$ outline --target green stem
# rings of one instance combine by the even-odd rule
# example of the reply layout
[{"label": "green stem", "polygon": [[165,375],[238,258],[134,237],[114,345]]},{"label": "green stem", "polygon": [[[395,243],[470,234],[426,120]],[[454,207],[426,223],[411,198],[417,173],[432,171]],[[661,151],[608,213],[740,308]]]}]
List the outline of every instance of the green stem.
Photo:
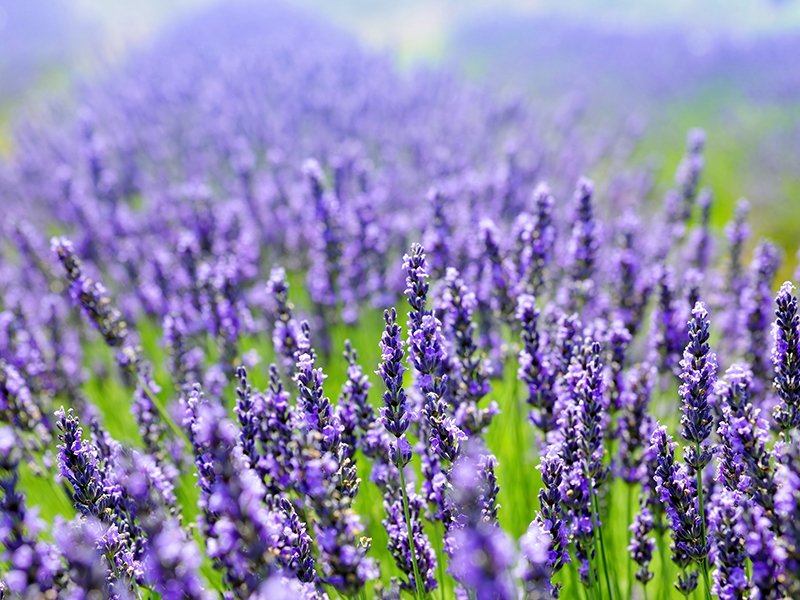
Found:
[{"label": "green stem", "polygon": [[[627,506],[627,524],[632,525],[632,507],[633,485],[628,483]],[[627,592],[625,598],[630,598],[633,585],[631,574],[631,566],[633,561],[629,555],[626,562],[627,564]]]},{"label": "green stem", "polygon": [[609,599],[613,599],[614,595],[612,594],[605,549],[604,538],[602,532],[602,528],[598,521],[599,519],[599,512],[597,499],[590,481],[590,497],[592,501],[594,526],[598,535],[600,546],[600,552],[605,578],[606,588]]},{"label": "green stem", "polygon": [[661,593],[660,595],[662,599],[668,598],[667,590],[669,590],[671,576],[669,570],[669,565],[667,553],[664,543],[663,537],[664,533],[659,528],[658,534],[656,537],[661,563],[661,568],[663,581],[660,589]]},{"label": "green stem", "polygon": [[[702,482],[702,469],[696,469],[696,484],[698,499],[698,508],[701,519],[701,542],[706,543],[706,529],[704,505],[704,492]],[[701,567],[703,575],[707,600],[711,600],[710,583],[709,581],[707,557],[704,557],[701,563]],[[701,450],[699,442],[695,442],[695,460],[699,461]]]},{"label": "green stem", "polygon": [[400,479],[403,507],[407,530],[409,545],[411,553],[413,569],[417,593],[418,598],[424,598],[425,596],[419,572],[413,535],[408,504],[408,500],[405,483],[404,470],[402,467],[398,467],[400,475]]},{"label": "green stem", "polygon": [[445,600],[445,582],[444,559],[444,554],[442,548],[442,541],[444,536],[439,536],[439,521],[434,521],[434,540],[438,561],[439,585],[440,586],[441,600]]},{"label": "green stem", "polygon": [[708,561],[706,556],[701,563],[701,568],[704,580],[706,593],[706,599],[711,600],[712,597],[710,592],[711,588],[708,567]]}]

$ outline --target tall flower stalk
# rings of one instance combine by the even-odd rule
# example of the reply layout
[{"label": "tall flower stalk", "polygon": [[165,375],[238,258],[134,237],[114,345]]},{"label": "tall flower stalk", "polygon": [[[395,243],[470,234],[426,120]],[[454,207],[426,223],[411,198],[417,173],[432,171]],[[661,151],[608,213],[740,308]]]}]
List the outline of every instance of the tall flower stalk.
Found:
[{"label": "tall flower stalk", "polygon": [[[696,491],[702,539],[706,540],[706,518],[704,504],[703,472],[713,456],[713,450],[709,447],[707,442],[713,427],[713,418],[708,398],[717,378],[716,371],[717,365],[715,353],[711,351],[708,341],[710,336],[710,325],[707,311],[703,302],[698,302],[692,310],[692,317],[688,324],[689,342],[686,347],[681,365],[683,383],[680,387],[679,392],[682,399],[682,437],[693,445],[684,449],[684,459],[696,477]],[[692,557],[699,562],[706,586],[706,595],[710,598],[710,585],[707,552]]]}]

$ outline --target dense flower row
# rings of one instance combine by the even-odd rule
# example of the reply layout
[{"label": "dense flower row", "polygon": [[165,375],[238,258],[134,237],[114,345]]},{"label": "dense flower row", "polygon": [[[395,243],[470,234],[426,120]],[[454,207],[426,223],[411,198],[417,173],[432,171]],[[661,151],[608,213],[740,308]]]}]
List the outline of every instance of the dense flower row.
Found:
[{"label": "dense flower row", "polygon": [[[219,15],[177,34],[156,53],[131,66],[121,79],[87,91],[80,122],[24,132],[16,158],[2,169],[6,203],[30,198],[36,218],[13,222],[0,271],[0,538],[1,594],[25,598],[213,598],[432,597],[452,589],[460,599],[558,598],[572,578],[591,598],[622,599],[652,587],[658,547],[661,593],[702,591],[720,598],[793,598],[800,594],[800,532],[792,515],[800,508],[800,322],[792,283],[772,289],[782,253],[768,241],[759,242],[747,267],[747,204],[740,204],[721,253],[709,225],[710,192],[700,189],[704,136],[692,130],[675,182],[656,217],[645,219],[646,175],[629,175],[599,186],[578,174],[592,165],[591,152],[564,133],[564,147],[539,132],[522,105],[505,105],[435,74],[406,80],[325,28],[276,11],[271,39]],[[541,481],[537,507],[498,505],[501,482],[488,436],[499,419],[516,420],[517,401],[527,408],[535,446],[517,451],[539,455]],[[622,488],[639,495],[639,510],[631,518],[629,554],[636,574],[627,582],[609,554],[612,507]],[[115,440],[110,423],[118,412],[91,383],[116,381],[97,352],[101,342],[109,348],[140,439]],[[22,481],[53,486],[52,494],[67,495],[76,513],[47,525],[38,517]],[[364,487],[381,494],[390,562],[378,562],[367,532],[377,526],[356,509]],[[376,307],[386,310],[378,349],[336,345],[342,322],[367,327]],[[201,33],[223,48],[237,35],[247,42],[229,63],[195,51],[189,40]],[[509,512],[530,524],[518,544],[501,525]],[[344,372],[342,391],[334,401],[324,381],[333,368]],[[306,276],[307,299],[290,291],[289,273]],[[154,364],[153,336],[160,335],[167,359]],[[45,247],[45,227],[68,231]],[[512,130],[526,140],[515,151],[505,145]],[[518,395],[491,399],[503,384]],[[187,479],[196,483],[197,500],[185,490]],[[679,457],[672,430],[685,441]]]}]

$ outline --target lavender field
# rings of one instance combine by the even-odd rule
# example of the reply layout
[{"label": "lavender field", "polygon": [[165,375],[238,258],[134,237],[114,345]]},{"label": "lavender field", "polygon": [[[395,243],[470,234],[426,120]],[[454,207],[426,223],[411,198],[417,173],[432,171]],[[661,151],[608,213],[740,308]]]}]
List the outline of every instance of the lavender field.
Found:
[{"label": "lavender field", "polygon": [[[800,315],[798,311],[798,170],[792,170],[796,64],[771,60],[791,54],[791,35],[774,42],[784,50],[724,57],[706,69],[661,79],[628,64],[632,47],[608,59],[609,72],[635,72],[629,83],[650,110],[674,110],[671,95],[729,76],[751,91],[780,113],[761,158],[747,173],[712,163],[716,120],[707,131],[695,125],[661,138],[600,83],[589,87],[588,113],[558,89],[513,92],[494,82],[520,78],[493,68],[491,82],[440,67],[401,68],[391,53],[371,50],[319,15],[278,4],[219,4],[179,18],[144,46],[62,96],[15,114],[0,176],[0,600],[299,599],[539,600],[800,599]],[[665,138],[677,160],[658,166],[644,156]],[[729,194],[735,181],[760,194],[752,202]],[[495,34],[479,27],[467,36],[475,48]],[[602,80],[604,67],[574,60]]]}]

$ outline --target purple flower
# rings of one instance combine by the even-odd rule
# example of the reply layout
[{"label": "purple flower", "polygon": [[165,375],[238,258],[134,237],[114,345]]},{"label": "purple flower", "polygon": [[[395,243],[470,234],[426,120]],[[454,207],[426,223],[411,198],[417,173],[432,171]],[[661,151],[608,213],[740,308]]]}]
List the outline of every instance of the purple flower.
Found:
[{"label": "purple flower", "polygon": [[270,380],[268,389],[263,395],[263,413],[258,422],[259,426],[258,437],[260,450],[258,461],[254,466],[266,481],[268,490],[271,495],[279,495],[289,488],[291,477],[291,460],[293,456],[291,412],[288,402],[290,394],[284,389],[276,364],[270,364]]},{"label": "purple flower", "polygon": [[[674,459],[675,444],[666,432],[666,427],[656,427],[651,439],[651,447],[657,461],[657,465],[654,476],[656,491],[669,519],[673,537],[672,558],[684,573],[693,560],[699,562],[708,555],[709,545],[703,534],[703,520],[698,509],[698,496],[694,481],[688,475],[684,466],[676,466]],[[677,586],[685,594],[691,592],[697,585],[697,571],[688,576],[679,576]]]},{"label": "purple flower", "polygon": [[356,450],[363,445],[363,440],[368,430],[373,426],[376,421],[374,410],[368,400],[368,390],[372,385],[357,362],[357,352],[352,346],[349,340],[345,340],[345,346],[344,357],[348,364],[346,381],[343,385],[336,409],[336,413],[342,426],[342,440],[345,445],[344,452],[347,459],[354,463]]},{"label": "purple flower", "polygon": [[109,566],[99,548],[107,531],[107,527],[94,518],[82,519],[66,522],[59,517],[53,527],[53,533],[56,543],[66,562],[70,581],[72,585],[68,587],[68,598],[75,600],[94,597],[107,598],[121,594],[124,599],[128,597],[124,590],[115,590],[108,580]]},{"label": "purple flower", "polygon": [[[784,590],[790,591],[788,597],[794,597],[798,591],[796,569],[791,576],[789,569],[783,570],[787,560],[787,553],[782,543],[770,529],[771,522],[759,505],[751,504],[741,515],[734,527],[734,531],[744,542],[744,550],[752,565],[751,581],[753,588],[753,597],[762,600],[776,600],[784,597]],[[793,514],[792,521],[797,517]],[[792,566],[796,568],[796,561]]]},{"label": "purple flower", "polygon": [[778,453],[780,464],[775,475],[775,481],[777,488],[774,498],[775,512],[778,524],[777,530],[764,510],[754,509],[750,524],[753,534],[746,539],[752,544],[747,551],[758,554],[753,560],[754,567],[753,582],[762,593],[763,598],[772,598],[775,594],[776,582],[781,574],[786,580],[785,587],[791,597],[800,593],[800,521],[797,517],[800,512],[800,435],[792,431],[789,441]]},{"label": "purple flower", "polygon": [[112,500],[105,490],[105,482],[99,473],[97,450],[89,441],[83,439],[81,425],[71,409],[65,413],[63,407],[56,412],[60,443],[59,448],[58,463],[62,477],[70,484],[75,507],[84,515],[99,518],[105,517]]},{"label": "purple flower", "polygon": [[766,511],[767,515],[774,515],[774,498],[776,490],[772,460],[772,453],[767,446],[770,440],[768,424],[760,415],[760,411],[749,402],[750,394],[749,390],[753,381],[752,372],[735,363],[726,373],[725,379],[718,382],[715,391],[717,401],[721,403],[722,418],[718,430],[721,442],[719,446],[719,478],[727,490],[743,492]]},{"label": "purple flower", "polygon": [[48,594],[57,592],[56,579],[63,572],[59,553],[54,546],[37,538],[44,525],[43,521],[37,517],[37,510],[28,510],[25,496],[19,489],[19,469],[20,451],[17,438],[11,427],[3,426],[0,429],[0,559],[8,569],[3,576],[10,593],[22,597],[32,594]]},{"label": "purple flower", "polygon": [[121,313],[112,305],[105,288],[100,282],[95,282],[84,275],[81,269],[81,262],[76,255],[71,241],[64,237],[51,239],[51,247],[58,256],[66,272],[72,295],[111,348],[118,349],[120,365],[134,363],[138,360],[138,351],[129,339],[129,331]]},{"label": "purple flower", "polygon": [[614,286],[613,293],[615,308],[615,318],[621,320],[631,335],[635,335],[641,326],[647,302],[652,291],[652,283],[647,275],[643,271],[641,251],[636,244],[636,236],[641,234],[639,221],[632,213],[628,212],[621,217],[617,239],[616,250],[614,255],[612,269]]},{"label": "purple flower", "polygon": [[506,533],[484,518],[483,501],[491,492],[480,468],[481,453],[478,444],[473,442],[469,448],[453,466],[452,480],[453,484],[453,500],[458,517],[446,540],[446,547],[451,560],[448,571],[465,590],[477,600],[516,600],[517,594],[510,573],[516,559],[514,545]]},{"label": "purple flower", "polygon": [[[409,529],[405,518],[402,495],[399,490],[389,490],[384,498],[384,508],[387,516],[382,522],[389,536],[388,549],[405,578],[400,587],[414,594],[418,588],[414,573],[411,545],[409,541]],[[421,516],[425,503],[423,497],[414,492],[410,484],[406,493],[408,500],[408,513],[411,525],[411,532],[414,554],[422,583],[422,589],[428,594],[439,586],[435,576],[437,565],[437,557],[424,530]]]},{"label": "purple flower", "polygon": [[656,365],[660,374],[675,372],[677,367],[683,343],[683,336],[680,329],[678,311],[675,305],[675,297],[674,276],[672,268],[668,266],[658,267],[656,275],[658,302],[652,313],[652,319],[650,339],[650,362]]},{"label": "purple flower", "polygon": [[542,337],[538,329],[539,311],[536,307],[534,297],[523,293],[519,298],[516,317],[520,324],[523,347],[520,351],[517,378],[522,380],[527,384],[528,392],[527,403],[533,407],[529,415],[531,422],[543,431],[545,435],[556,426],[556,396],[554,387],[555,377],[548,357],[543,348]]},{"label": "purple flower", "polygon": [[517,232],[515,236],[518,249],[518,287],[526,293],[538,295],[545,285],[548,273],[548,267],[553,259],[553,248],[556,237],[552,214],[555,201],[546,183],[541,183],[534,189],[532,198],[534,206],[534,212],[532,216],[524,213],[519,216],[515,222],[515,228]]},{"label": "purple flower", "polygon": [[619,451],[614,460],[612,468],[626,483],[633,484],[641,482],[645,477],[646,466],[645,455],[654,426],[653,418],[649,415],[649,405],[656,375],[655,368],[646,363],[631,368],[628,372],[621,400],[622,413],[618,420],[617,437],[620,441]]},{"label": "purple flower", "polygon": [[239,430],[239,443],[245,456],[254,467],[257,463],[258,459],[256,452],[256,439],[260,426],[259,412],[264,408],[256,405],[256,401],[247,377],[247,369],[243,366],[239,366],[236,372],[239,384],[236,389],[237,399],[234,411],[238,418]]},{"label": "purple flower", "polygon": [[702,129],[691,129],[687,134],[687,153],[682,159],[676,171],[675,182],[679,189],[682,201],[680,218],[683,222],[687,222],[690,218],[704,164],[703,151],[706,135]]},{"label": "purple flower", "polygon": [[746,501],[739,492],[722,490],[714,496],[709,513],[709,527],[713,542],[714,564],[716,568],[713,577],[712,593],[717,595],[722,600],[744,600],[749,597],[750,586],[746,572],[746,564],[747,556],[744,539],[740,535],[743,514],[747,509]]},{"label": "purple flower", "polygon": [[258,475],[250,467],[237,443],[236,427],[227,419],[221,405],[201,402],[195,406],[194,441],[203,451],[204,473],[200,476],[207,480],[201,486],[201,530],[205,532],[208,556],[223,573],[224,580],[237,597],[247,597],[280,566],[274,560],[275,549],[280,548],[283,530],[283,519],[279,513],[269,510],[264,502],[266,490]]},{"label": "purple flower", "polygon": [[502,255],[499,240],[500,234],[492,219],[483,219],[479,225],[479,232],[483,247],[483,252],[481,257],[483,274],[482,275],[483,292],[482,297],[488,299],[489,304],[495,315],[506,321],[511,319],[514,311],[515,301],[513,294],[514,282],[516,278],[513,265],[510,260]]},{"label": "purple flower", "polygon": [[422,317],[430,312],[426,308],[429,285],[425,280],[429,277],[427,270],[426,256],[423,247],[419,244],[412,244],[410,253],[403,256],[403,268],[407,272],[405,293],[411,310],[409,314],[409,335],[421,326]]},{"label": "purple flower", "polygon": [[742,302],[748,336],[748,340],[744,358],[749,364],[754,376],[754,383],[758,386],[755,392],[760,396],[768,387],[769,376],[768,349],[769,326],[773,300],[772,291],[772,282],[781,263],[781,251],[769,241],[762,241],[755,249],[751,266],[751,283],[745,290]]},{"label": "purple flower", "polygon": [[426,395],[426,401],[423,408],[423,412],[429,431],[429,441],[432,451],[444,460],[453,463],[460,454],[462,444],[467,438],[463,431],[456,425],[452,417],[448,414],[446,406],[442,398],[431,392]]},{"label": "purple flower", "polygon": [[650,535],[654,528],[654,521],[652,515],[647,507],[643,506],[640,512],[635,515],[633,523],[628,528],[632,535],[627,549],[631,559],[639,567],[634,575],[637,581],[645,585],[653,578],[653,574],[649,569],[650,564],[655,546],[655,538]]},{"label": "purple flower", "polygon": [[712,453],[706,442],[713,428],[713,421],[709,399],[709,395],[716,381],[716,354],[710,350],[708,340],[710,335],[708,314],[703,303],[698,302],[692,312],[692,318],[689,322],[689,341],[684,352],[684,357],[680,364],[682,368],[681,378],[683,382],[679,390],[683,403],[681,409],[683,413],[681,420],[683,438],[692,443],[695,447],[689,447],[685,453],[686,463],[694,469],[701,471],[711,459]]},{"label": "purple flower", "polygon": [[[539,492],[540,509],[534,522],[538,525],[540,532],[549,537],[549,545],[545,559],[538,562],[542,567],[546,567],[546,586],[557,598],[560,585],[552,585],[551,580],[552,576],[558,573],[564,565],[570,562],[569,552],[568,531],[562,508],[562,498],[561,487],[563,479],[564,464],[560,454],[560,448],[556,445],[548,446],[547,453],[542,458],[538,467],[542,476],[542,488]],[[539,532],[529,527],[529,535]],[[530,562],[531,557],[526,556]]]},{"label": "purple flower", "polygon": [[791,282],[785,282],[776,296],[776,320],[772,327],[775,344],[772,354],[772,360],[775,370],[773,385],[779,397],[780,401],[773,411],[773,416],[777,424],[784,432],[800,427],[800,317],[798,317],[797,298],[793,294],[794,287]]},{"label": "purple flower", "polygon": [[444,311],[443,328],[453,348],[453,355],[450,359],[453,378],[449,380],[449,397],[456,409],[458,426],[469,435],[481,432],[489,426],[492,418],[498,411],[495,402],[485,409],[479,407],[478,403],[491,389],[488,380],[488,375],[483,355],[475,342],[474,337],[477,326],[473,319],[473,312],[477,304],[476,296],[467,289],[457,270],[448,267],[445,279],[447,285],[442,302]]},{"label": "purple flower", "polygon": [[591,300],[595,293],[595,265],[599,244],[597,225],[593,214],[592,197],[594,185],[589,179],[581,178],[578,182],[573,199],[574,205],[574,215],[571,235],[567,249],[568,257],[567,269],[570,283],[569,294],[570,307],[579,308]]},{"label": "purple flower", "polygon": [[129,459],[118,465],[122,487],[131,501],[129,506],[148,539],[143,552],[143,579],[167,600],[176,600],[180,598],[207,599],[212,597],[205,589],[207,585],[199,575],[202,559],[198,546],[169,511],[174,501],[171,484],[166,480],[152,457],[134,452]]},{"label": "purple flower", "polygon": [[705,187],[697,196],[696,203],[701,212],[699,229],[696,234],[692,242],[693,253],[692,258],[692,265],[698,272],[702,273],[706,272],[711,261],[712,247],[713,242],[710,231],[710,215],[713,198],[711,191]]},{"label": "purple flower", "polygon": [[409,425],[408,401],[403,386],[403,375],[406,369],[403,365],[404,352],[400,326],[396,323],[397,315],[395,309],[384,311],[384,320],[386,324],[380,343],[382,361],[377,373],[383,378],[386,388],[382,396],[384,407],[380,408],[381,420],[387,431],[398,438],[404,435]]},{"label": "purple flower", "polygon": [[551,537],[538,520],[534,520],[529,526],[526,532],[520,539],[520,559],[514,573],[522,580],[525,600],[546,600],[559,597],[559,588],[554,587],[550,581],[552,565],[551,560],[552,553],[551,547]]}]

